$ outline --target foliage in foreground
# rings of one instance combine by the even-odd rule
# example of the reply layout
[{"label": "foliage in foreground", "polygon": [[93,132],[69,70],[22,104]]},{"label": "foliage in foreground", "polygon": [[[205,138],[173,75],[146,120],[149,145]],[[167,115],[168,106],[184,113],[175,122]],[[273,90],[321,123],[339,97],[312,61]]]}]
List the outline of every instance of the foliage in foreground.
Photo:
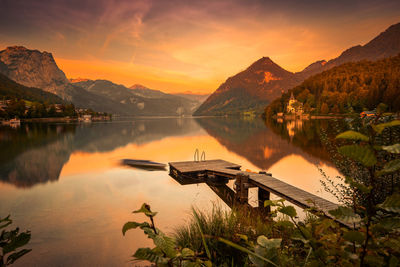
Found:
[{"label": "foliage in foreground", "polygon": [[[345,181],[351,189],[348,193],[350,197],[355,194],[351,205],[339,207],[325,214],[315,208],[305,210],[320,216],[304,221],[299,221],[294,207],[285,205],[284,200],[266,201],[264,205],[276,207],[264,224],[263,232],[257,232],[257,224],[240,225],[242,220],[231,219],[237,217],[243,217],[240,210],[233,210],[231,215],[222,216],[211,214],[211,219],[195,210],[193,212],[193,222],[186,229],[177,231],[177,238],[169,237],[154,227],[153,217],[157,214],[150,211],[150,207],[145,203],[138,212],[144,212],[150,219],[152,224],[131,222],[126,223],[123,229],[123,233],[130,229],[140,227],[154,242],[155,248],[138,249],[133,257],[140,260],[148,260],[160,266],[244,266],[382,266],[400,266],[400,197],[398,185],[394,183],[384,199],[378,190],[382,180],[400,171],[400,144],[378,145],[377,141],[386,128],[400,126],[400,121],[379,123],[379,117],[374,121],[366,125],[365,132],[348,131],[338,135],[336,139],[342,139],[348,142],[337,150],[351,163],[361,165],[367,175],[360,178],[345,177]],[[216,241],[239,251],[220,257],[228,248],[216,244]],[[279,214],[285,215],[283,219],[277,219]],[[222,218],[222,222],[218,222],[218,218]],[[234,227],[234,223],[240,224]]]},{"label": "foliage in foreground", "polygon": [[0,235],[0,267],[6,266],[12,264],[18,259],[31,251],[31,249],[25,249],[17,250],[26,245],[29,241],[31,237],[30,231],[20,232],[18,226],[16,229],[9,231],[5,229],[8,226],[13,222],[8,215],[7,217],[0,219],[0,230],[3,229]]},{"label": "foliage in foreground", "polygon": [[[218,237],[226,239],[239,244],[245,244],[241,237],[245,235],[250,239],[256,239],[258,236],[267,234],[271,232],[270,225],[265,223],[264,218],[259,214],[250,211],[245,207],[236,207],[231,211],[223,210],[220,206],[214,205],[212,210],[207,213],[198,209],[192,208],[192,215],[190,221],[186,224],[175,229],[174,234],[178,247],[187,247],[195,251],[205,251],[204,245],[202,241],[202,231],[206,236],[207,245],[211,251],[213,264],[218,266],[226,263],[230,266],[234,264],[243,266],[248,262],[247,253],[239,251],[237,249],[218,240],[212,237]],[[236,234],[241,232],[241,235]]]}]

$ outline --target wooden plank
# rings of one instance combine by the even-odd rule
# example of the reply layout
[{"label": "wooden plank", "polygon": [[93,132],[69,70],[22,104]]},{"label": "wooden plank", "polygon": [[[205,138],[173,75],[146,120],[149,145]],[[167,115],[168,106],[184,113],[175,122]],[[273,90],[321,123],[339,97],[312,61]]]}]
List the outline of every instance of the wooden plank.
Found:
[{"label": "wooden plank", "polygon": [[202,171],[206,170],[207,168],[211,168],[232,169],[240,169],[241,166],[236,164],[231,163],[223,160],[208,160],[206,161],[201,161],[197,162],[193,161],[179,162],[172,162],[168,164],[182,173],[184,173]]},{"label": "wooden plank", "polygon": [[[302,208],[309,208],[315,205],[319,209],[323,211],[330,218],[328,211],[337,208],[339,205],[315,195],[268,175],[249,172],[240,170],[241,165],[239,165],[222,160],[209,160],[197,162],[192,161],[182,162],[170,162],[170,167],[175,169],[182,174],[187,174],[199,172],[213,175],[217,175],[227,177],[233,179],[239,174],[241,174],[249,176],[249,183],[255,185],[261,189],[272,193]],[[342,224],[347,225],[345,223],[339,222]]]}]

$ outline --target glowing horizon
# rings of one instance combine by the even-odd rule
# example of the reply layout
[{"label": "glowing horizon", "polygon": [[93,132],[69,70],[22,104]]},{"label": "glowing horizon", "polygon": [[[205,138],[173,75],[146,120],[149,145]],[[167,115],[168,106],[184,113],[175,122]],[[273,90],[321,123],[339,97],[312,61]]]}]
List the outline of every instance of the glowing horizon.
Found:
[{"label": "glowing horizon", "polygon": [[248,67],[253,62],[264,56],[268,56],[276,63],[287,70],[293,72],[300,71],[317,60],[328,60],[338,56],[341,52],[353,46],[366,43],[393,24],[400,22],[399,12],[400,2],[392,0],[379,1],[371,0],[350,2],[342,0],[331,2],[312,0],[303,3],[293,0],[284,0],[279,2],[258,0],[243,1],[237,0],[206,1],[160,0],[102,0],[98,1],[86,0],[66,0],[20,1],[4,0],[0,12],[0,49],[15,45],[22,45],[28,48],[51,52],[60,68],[70,78],[106,79],[128,87],[134,84],[142,84],[147,87],[167,92],[178,92],[191,91],[195,93],[211,93],[225,80]]}]

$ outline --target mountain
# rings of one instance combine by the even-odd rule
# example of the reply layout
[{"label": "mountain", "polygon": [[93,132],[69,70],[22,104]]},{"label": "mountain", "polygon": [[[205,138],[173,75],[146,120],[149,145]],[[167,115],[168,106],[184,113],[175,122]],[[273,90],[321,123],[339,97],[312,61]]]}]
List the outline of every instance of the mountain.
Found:
[{"label": "mountain", "polygon": [[377,107],[380,103],[384,103],[388,106],[388,110],[393,112],[400,111],[400,53],[398,56],[374,61],[349,62],[315,75],[307,79],[301,84],[290,90],[279,98],[273,101],[266,109],[267,115],[272,115],[283,111],[292,93],[297,100],[303,104],[304,112],[319,113],[335,113],[360,112],[364,109],[372,110]]},{"label": "mountain", "polygon": [[299,83],[297,76],[293,73],[283,69],[267,57],[263,57],[245,70],[226,80],[196,111],[193,115],[219,115],[240,113],[241,111],[252,110],[260,111],[275,98],[281,95],[282,90],[286,90],[292,87]]},{"label": "mountain", "polygon": [[0,72],[16,82],[28,87],[35,87],[57,95],[66,101],[74,103],[76,107],[86,108],[90,108],[96,111],[103,111],[118,114],[126,114],[125,110],[113,101],[104,97],[89,92],[70,83],[63,72],[59,69],[51,53],[45,52],[41,52],[37,50],[31,50],[21,46],[12,46],[0,51]]},{"label": "mountain", "polygon": [[86,81],[91,80],[87,78],[83,78],[79,77],[77,78],[71,78],[68,80],[72,83],[74,83]]},{"label": "mountain", "polygon": [[128,113],[131,115],[150,116],[166,116],[191,115],[194,110],[195,103],[184,98],[164,93],[160,91],[150,89],[143,86],[136,85],[130,88],[124,87],[126,86],[116,84],[106,80],[87,80],[74,83],[73,84],[82,88],[93,94],[112,100],[116,103]]},{"label": "mountain", "polygon": [[201,104],[202,103],[211,95],[209,94],[200,94],[192,93],[191,91],[187,91],[187,92],[178,93],[174,93],[174,95],[186,98],[190,100],[197,101]]},{"label": "mountain", "polygon": [[27,87],[17,83],[10,79],[6,76],[0,73],[0,99],[12,99],[16,98],[21,99],[42,103],[47,102],[52,104],[59,103],[65,103],[65,101],[56,95],[52,93],[47,92],[40,89],[31,87]]},{"label": "mountain", "polygon": [[[338,57],[328,61],[323,60],[313,63],[300,72],[292,73],[284,70],[273,62],[268,58],[263,58],[257,61],[244,71],[230,78],[217,89],[199,108],[193,115],[222,115],[239,113],[248,110],[254,110],[259,111],[263,105],[270,103],[275,98],[280,96],[282,91],[286,91],[296,86],[309,77],[313,75],[340,65],[347,62],[354,62],[362,60],[368,60],[372,61],[397,55],[400,51],[400,23],[388,27],[388,29],[363,46],[359,45],[346,50]],[[264,82],[262,80],[263,72],[266,78]]]},{"label": "mountain", "polygon": [[354,62],[358,61],[365,60],[375,61],[379,59],[395,56],[400,53],[400,23],[391,26],[372,40],[363,46],[359,45],[346,50],[338,57],[327,62],[325,69],[331,68],[347,62]]},{"label": "mountain", "polygon": [[167,97],[167,99],[170,95],[165,93],[158,90],[156,90],[150,89],[144,86],[139,84],[136,84],[128,88],[130,89],[137,95],[147,98],[163,98]]},{"label": "mountain", "polygon": [[193,102],[194,103],[193,110],[193,111],[197,110],[200,106],[210,95],[211,94],[196,94],[189,91],[181,93],[174,93],[173,95],[181,97]]}]

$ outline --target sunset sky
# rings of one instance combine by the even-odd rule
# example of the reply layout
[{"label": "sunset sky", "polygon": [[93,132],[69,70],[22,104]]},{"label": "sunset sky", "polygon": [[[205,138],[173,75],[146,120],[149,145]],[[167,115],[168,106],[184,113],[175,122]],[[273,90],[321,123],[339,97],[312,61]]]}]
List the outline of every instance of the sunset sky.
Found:
[{"label": "sunset sky", "polygon": [[200,93],[211,93],[227,78],[242,70],[261,57],[268,56],[279,65],[290,71],[300,71],[314,61],[336,57],[345,49],[358,44],[364,44],[393,24],[400,22],[400,1],[396,0],[391,1],[367,0],[360,1],[282,0],[278,1],[258,0],[224,0],[220,1],[190,0],[168,0],[162,1],[138,0],[0,0],[0,50],[13,45],[22,45],[28,48],[53,53],[57,63],[69,78],[107,79],[128,86],[139,83],[151,88],[169,92],[190,91]]}]

